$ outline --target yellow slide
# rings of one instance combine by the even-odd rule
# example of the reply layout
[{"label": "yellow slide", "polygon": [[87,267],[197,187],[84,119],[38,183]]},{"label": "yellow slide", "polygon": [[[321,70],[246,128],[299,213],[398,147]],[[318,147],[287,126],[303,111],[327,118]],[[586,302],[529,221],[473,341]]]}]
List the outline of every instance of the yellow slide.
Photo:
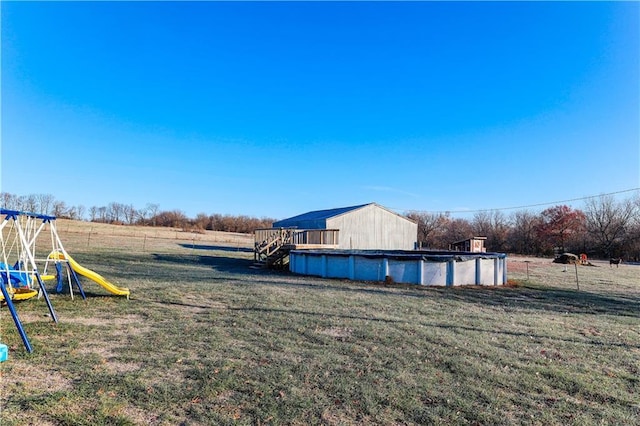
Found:
[{"label": "yellow slide", "polygon": [[[72,257],[67,254],[66,257],[72,269],[77,273],[97,283],[111,293],[117,295],[129,297],[130,293],[129,289],[116,286],[97,273],[78,264]],[[50,254],[48,258],[64,260],[65,256],[63,253],[56,251]]]}]

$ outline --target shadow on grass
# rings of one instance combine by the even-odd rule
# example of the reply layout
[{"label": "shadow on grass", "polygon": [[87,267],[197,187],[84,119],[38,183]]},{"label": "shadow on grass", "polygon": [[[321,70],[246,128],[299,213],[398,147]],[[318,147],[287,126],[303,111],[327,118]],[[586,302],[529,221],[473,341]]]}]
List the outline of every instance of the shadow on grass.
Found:
[{"label": "shadow on grass", "polygon": [[[634,295],[607,293],[597,293],[550,287],[515,287],[471,286],[447,288],[439,287],[435,288],[403,284],[387,284],[358,281],[349,281],[308,276],[295,275],[287,271],[277,271],[261,269],[251,269],[254,260],[235,257],[198,255],[192,254],[156,254],[151,255],[154,262],[153,270],[162,269],[162,265],[183,266],[188,267],[182,271],[178,268],[167,274],[184,274],[189,277],[196,272],[188,266],[207,267],[197,272],[197,279],[205,279],[209,281],[223,281],[240,285],[256,285],[311,289],[318,291],[331,291],[361,293],[384,296],[397,297],[439,298],[511,310],[536,310],[575,314],[614,315],[640,318],[640,298]],[[213,269],[221,275],[210,276],[206,271]],[[133,267],[127,274],[138,274]]]},{"label": "shadow on grass", "polygon": [[600,315],[604,314],[635,317],[640,318],[640,298],[631,296],[616,294],[603,294],[550,287],[532,287],[510,288],[499,287],[481,288],[469,288],[441,289],[437,290],[447,292],[447,297],[469,303],[474,303],[504,308],[532,309],[565,313],[595,314]]},{"label": "shadow on grass", "polygon": [[[540,334],[533,332],[525,332],[508,330],[497,328],[484,328],[479,326],[457,325],[432,322],[423,322],[419,321],[415,323],[428,328],[435,329],[461,331],[467,331],[475,333],[499,334],[499,335],[541,340],[550,339],[571,343],[586,344],[596,346],[612,346],[630,349],[640,349],[640,345],[618,342],[607,342],[586,338],[578,338],[554,336]],[[368,317],[362,316],[321,312],[302,311],[294,309],[245,307],[243,308],[227,308],[232,311],[247,312],[258,312],[263,314],[317,316],[324,318],[338,318],[342,320],[357,320],[401,324],[407,324],[406,319],[377,318],[374,316]]]},{"label": "shadow on grass", "polygon": [[[307,280],[293,281],[281,281],[262,277],[253,284],[297,287],[309,289],[365,293],[398,297],[439,298],[500,308],[507,310],[534,310],[551,311],[559,313],[572,313],[600,315],[605,314],[640,318],[640,298],[622,294],[604,294],[548,287],[512,287],[474,286],[448,287],[428,287],[406,284],[386,284],[375,282],[349,281],[326,279],[315,277],[303,277]],[[298,278],[302,276],[290,275]]]},{"label": "shadow on grass", "polygon": [[[110,298],[127,300],[126,296],[113,294],[104,289],[97,284],[89,280],[83,280],[82,287],[84,294],[87,299]],[[65,285],[59,293],[55,287],[47,288],[47,292],[50,297],[67,297],[71,300],[71,296],[68,285]],[[83,300],[82,295],[76,286],[74,284],[73,291],[73,299]]]},{"label": "shadow on grass", "polygon": [[[83,287],[85,295],[88,299],[96,299],[105,298],[103,299],[109,298],[127,300],[126,296],[117,295],[109,293],[105,290],[102,292],[95,292],[92,290],[87,291],[86,288]],[[81,295],[77,292],[74,292],[74,298],[78,298],[82,299]]]},{"label": "shadow on grass", "polygon": [[253,253],[254,250],[250,248],[242,247],[211,245],[191,244],[181,243],[180,246],[184,248],[198,250],[217,251],[234,252]]},{"label": "shadow on grass", "polygon": [[[571,343],[586,344],[596,346],[613,346],[631,349],[640,349],[640,345],[617,342],[605,342],[587,338],[577,338],[554,336],[538,334],[534,332],[524,332],[508,330],[497,328],[486,328],[479,326],[457,325],[418,321],[414,324],[433,329],[438,329],[460,331],[467,331],[475,333],[479,333],[495,334],[528,339],[532,338],[537,340],[550,339]],[[292,309],[269,308],[259,307],[229,307],[228,309],[232,311],[245,312],[257,312],[261,314],[292,315],[315,316],[325,318],[330,317],[345,320],[357,320],[388,323],[405,324],[407,323],[406,319],[378,318],[374,316],[361,316],[323,312],[315,312]]]},{"label": "shadow on grass", "polygon": [[243,259],[234,257],[195,255],[161,254],[153,254],[154,260],[160,263],[173,263],[181,265],[206,266],[220,272],[237,273],[252,273],[253,270],[249,268],[254,261],[250,259]]}]

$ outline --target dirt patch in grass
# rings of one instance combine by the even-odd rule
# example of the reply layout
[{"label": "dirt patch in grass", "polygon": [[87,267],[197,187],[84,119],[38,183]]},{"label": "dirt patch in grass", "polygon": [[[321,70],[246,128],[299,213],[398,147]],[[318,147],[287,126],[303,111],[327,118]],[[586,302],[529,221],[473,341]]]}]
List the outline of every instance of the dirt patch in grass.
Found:
[{"label": "dirt patch in grass", "polygon": [[18,386],[29,392],[39,392],[45,390],[54,392],[72,389],[72,381],[65,377],[61,374],[53,371],[47,371],[40,369],[35,364],[22,360],[12,360],[9,371],[5,373],[2,382],[7,387],[13,378],[13,386]]},{"label": "dirt patch in grass", "polygon": [[158,416],[152,412],[132,406],[128,405],[122,409],[122,414],[132,423],[136,425],[152,425],[161,424],[163,423],[158,421]]},{"label": "dirt patch in grass", "polygon": [[84,341],[82,345],[78,348],[74,350],[74,354],[87,355],[96,355],[99,359],[100,364],[111,358],[115,357],[114,347],[105,346],[103,341],[99,341],[93,340],[93,342],[88,341]]},{"label": "dirt patch in grass", "polygon": [[322,329],[316,330],[317,333],[337,338],[346,338],[350,336],[353,332],[353,330],[349,328],[339,327],[330,327],[332,328]]},{"label": "dirt patch in grass", "polygon": [[150,326],[144,322],[144,319],[138,315],[123,315],[116,318],[110,317],[96,317],[74,316],[63,316],[59,319],[59,323],[64,324],[82,325],[83,326],[95,328],[102,328],[110,332],[114,331],[118,333],[125,333],[129,335],[139,335],[144,334],[150,330]]},{"label": "dirt patch in grass", "polygon": [[133,372],[138,370],[142,368],[142,363],[127,363],[109,360],[104,364],[104,368],[108,371],[114,373],[122,373]]},{"label": "dirt patch in grass", "polygon": [[104,347],[104,344],[96,344],[95,342],[92,344],[86,344],[73,351],[75,356],[79,355],[84,357],[89,356],[94,356],[97,360],[96,364],[94,364],[94,370],[102,370],[113,373],[122,373],[133,372],[141,369],[144,365],[143,361],[129,362],[119,361],[120,351],[118,347],[108,348]]},{"label": "dirt patch in grass", "polygon": [[[21,302],[15,304],[19,319],[23,324],[36,323],[48,323],[52,322],[49,312],[45,306],[41,309],[37,311],[30,310],[28,311],[19,308],[25,305],[25,302]],[[27,303],[30,301],[26,301]]]},{"label": "dirt patch in grass", "polygon": [[80,324],[85,326],[98,327],[106,327],[109,325],[105,324],[106,318],[89,317],[64,317],[58,320],[61,323],[76,324]]}]

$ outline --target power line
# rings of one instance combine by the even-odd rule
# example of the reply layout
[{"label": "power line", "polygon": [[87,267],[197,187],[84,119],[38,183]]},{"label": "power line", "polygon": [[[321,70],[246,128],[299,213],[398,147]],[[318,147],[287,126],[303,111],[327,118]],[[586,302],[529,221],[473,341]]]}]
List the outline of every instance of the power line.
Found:
[{"label": "power line", "polygon": [[[489,208],[473,210],[447,210],[435,211],[413,210],[412,209],[406,210],[402,210],[408,213],[444,214],[463,213],[474,213],[494,211],[498,211],[530,208],[571,202],[578,201],[583,201],[588,199],[597,198],[604,196],[621,194],[630,192],[639,191],[640,187],[596,195],[557,201],[547,202],[534,204],[510,207],[493,208]],[[397,211],[401,209],[392,209]]]}]

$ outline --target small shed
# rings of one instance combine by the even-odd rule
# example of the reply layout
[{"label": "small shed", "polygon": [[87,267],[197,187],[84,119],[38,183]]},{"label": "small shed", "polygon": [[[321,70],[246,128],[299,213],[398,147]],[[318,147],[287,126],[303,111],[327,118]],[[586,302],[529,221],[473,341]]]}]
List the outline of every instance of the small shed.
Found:
[{"label": "small shed", "polygon": [[486,249],[484,243],[487,237],[481,236],[476,236],[467,239],[455,242],[450,245],[450,249],[453,251],[457,251],[479,253],[485,253]]},{"label": "small shed", "polygon": [[338,249],[367,250],[371,249],[386,250],[414,250],[417,239],[417,223],[405,217],[374,203],[309,212],[273,223],[273,228],[324,229],[332,229],[339,230]]}]

